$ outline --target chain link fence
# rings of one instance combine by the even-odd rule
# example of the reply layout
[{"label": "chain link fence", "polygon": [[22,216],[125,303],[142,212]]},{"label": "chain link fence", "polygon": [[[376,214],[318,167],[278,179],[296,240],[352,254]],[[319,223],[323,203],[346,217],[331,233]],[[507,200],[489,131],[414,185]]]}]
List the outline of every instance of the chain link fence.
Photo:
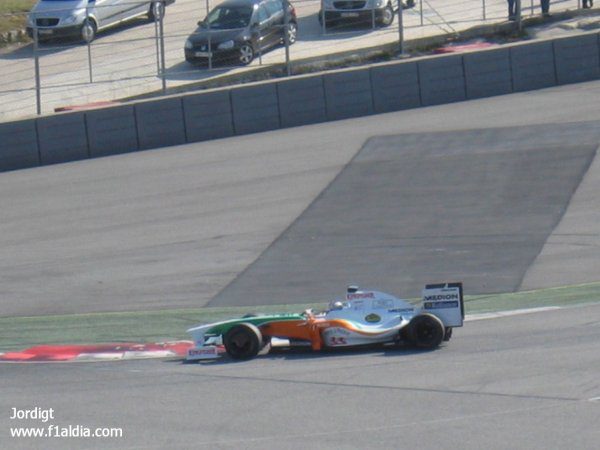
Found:
[{"label": "chain link fence", "polygon": [[[218,0],[178,0],[174,3],[164,0],[116,2],[111,0],[97,0],[86,8],[70,10],[48,8],[22,16],[32,41],[29,45],[3,51],[0,55],[0,65],[3,81],[0,91],[0,122],[35,114],[42,114],[92,103],[117,101],[154,92],[162,93],[185,86],[225,83],[224,78],[241,82],[250,79],[249,70],[276,71],[278,76],[294,75],[305,62],[326,61],[339,54],[349,55],[384,46],[402,53],[405,40],[457,34],[475,25],[502,23],[512,19],[515,28],[521,28],[521,19],[542,14],[540,0],[514,0],[514,15],[509,11],[509,2],[505,0],[409,0],[404,3],[390,0],[265,0],[254,10],[230,7]],[[552,13],[591,6],[582,0],[559,0],[550,2],[549,7]],[[71,22],[67,37],[57,25]],[[44,0],[51,6],[53,0]]]}]

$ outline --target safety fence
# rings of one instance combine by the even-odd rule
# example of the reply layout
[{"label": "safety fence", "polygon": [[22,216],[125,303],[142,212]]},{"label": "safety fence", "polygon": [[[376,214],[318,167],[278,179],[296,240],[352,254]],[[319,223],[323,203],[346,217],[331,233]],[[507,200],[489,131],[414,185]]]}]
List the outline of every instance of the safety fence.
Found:
[{"label": "safety fence", "polygon": [[[45,0],[46,7],[23,17],[32,40],[31,44],[0,53],[0,70],[3,82],[0,88],[0,122],[96,102],[111,102],[156,91],[165,92],[170,88],[233,76],[240,80],[249,68],[283,68],[283,75],[292,75],[299,61],[326,59],[330,55],[392,45],[401,53],[406,40],[443,35],[455,35],[476,25],[504,23],[512,20],[516,28],[521,26],[521,19],[542,14],[540,1],[514,0],[514,14],[509,19],[509,2],[502,0],[408,0],[402,4],[394,0],[278,0],[266,0],[254,11],[241,7],[232,7],[215,0],[168,0],[164,0],[116,2],[98,0],[84,8],[69,10],[52,8],[53,0]],[[588,0],[556,0],[548,3],[551,13],[588,7]]]}]

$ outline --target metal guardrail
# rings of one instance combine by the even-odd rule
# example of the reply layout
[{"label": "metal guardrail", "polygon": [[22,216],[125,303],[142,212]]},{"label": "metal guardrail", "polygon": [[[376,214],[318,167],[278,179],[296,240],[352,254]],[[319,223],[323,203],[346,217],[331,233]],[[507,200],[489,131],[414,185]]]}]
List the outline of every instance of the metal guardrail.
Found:
[{"label": "metal guardrail", "polygon": [[[36,21],[30,24],[33,44],[0,54],[0,68],[4,82],[0,90],[0,121],[53,111],[56,107],[117,100],[154,91],[168,92],[166,89],[247,70],[217,58],[212,43],[208,43],[206,64],[192,65],[184,61],[183,44],[196,27],[196,21],[205,18],[208,11],[221,2],[213,0],[204,1],[180,0],[164,9],[157,3],[136,0],[126,3],[132,8],[147,4],[154,21],[140,18],[99,33],[95,40],[82,43],[81,39],[66,41],[46,41],[45,28]],[[294,62],[315,57],[327,58],[329,54],[397,42],[398,53],[402,53],[406,39],[442,34],[454,35],[474,25],[506,22],[508,18],[508,4],[506,0],[417,0],[412,7],[396,8],[395,20],[390,26],[381,26],[373,8],[366,16],[345,18],[344,23],[328,23],[324,18],[325,4],[335,0],[292,0],[298,24],[297,39],[293,46],[289,35],[291,15],[285,11],[281,44],[268,52],[257,49],[252,67],[284,67],[283,75],[294,75]],[[542,13],[538,0],[514,0],[516,8],[515,27],[520,29],[522,18]],[[550,3],[551,12],[583,8],[581,0],[561,0]],[[94,21],[94,12],[88,9],[86,23]],[[358,12],[349,9],[349,16]]]}]

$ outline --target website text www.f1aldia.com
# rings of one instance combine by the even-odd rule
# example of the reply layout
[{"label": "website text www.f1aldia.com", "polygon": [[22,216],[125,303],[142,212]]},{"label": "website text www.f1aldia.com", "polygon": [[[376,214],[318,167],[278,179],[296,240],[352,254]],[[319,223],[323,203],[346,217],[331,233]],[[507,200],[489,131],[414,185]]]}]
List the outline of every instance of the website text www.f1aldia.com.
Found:
[{"label": "website text www.f1aldia.com", "polygon": [[15,438],[123,438],[123,429],[119,427],[90,427],[82,425],[57,425],[50,422],[56,420],[55,411],[53,408],[42,408],[37,406],[29,409],[23,408],[11,408],[9,418],[11,422],[10,433],[10,437]]},{"label": "website text www.f1aldia.com", "polygon": [[105,427],[91,428],[80,425],[71,425],[65,426],[49,425],[45,427],[20,427],[10,428],[10,434],[12,438],[118,438],[123,437],[123,432],[122,428],[109,428]]}]

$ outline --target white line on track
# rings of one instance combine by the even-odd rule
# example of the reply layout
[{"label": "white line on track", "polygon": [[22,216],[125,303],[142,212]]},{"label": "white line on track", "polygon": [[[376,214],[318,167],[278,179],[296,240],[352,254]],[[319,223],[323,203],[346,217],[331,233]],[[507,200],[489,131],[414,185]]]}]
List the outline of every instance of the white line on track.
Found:
[{"label": "white line on track", "polygon": [[514,310],[494,312],[474,314],[470,314],[465,317],[465,321],[471,321],[491,319],[510,316],[526,314],[548,311],[550,311],[562,309],[562,307],[550,306],[551,307],[546,307],[530,308]]}]

